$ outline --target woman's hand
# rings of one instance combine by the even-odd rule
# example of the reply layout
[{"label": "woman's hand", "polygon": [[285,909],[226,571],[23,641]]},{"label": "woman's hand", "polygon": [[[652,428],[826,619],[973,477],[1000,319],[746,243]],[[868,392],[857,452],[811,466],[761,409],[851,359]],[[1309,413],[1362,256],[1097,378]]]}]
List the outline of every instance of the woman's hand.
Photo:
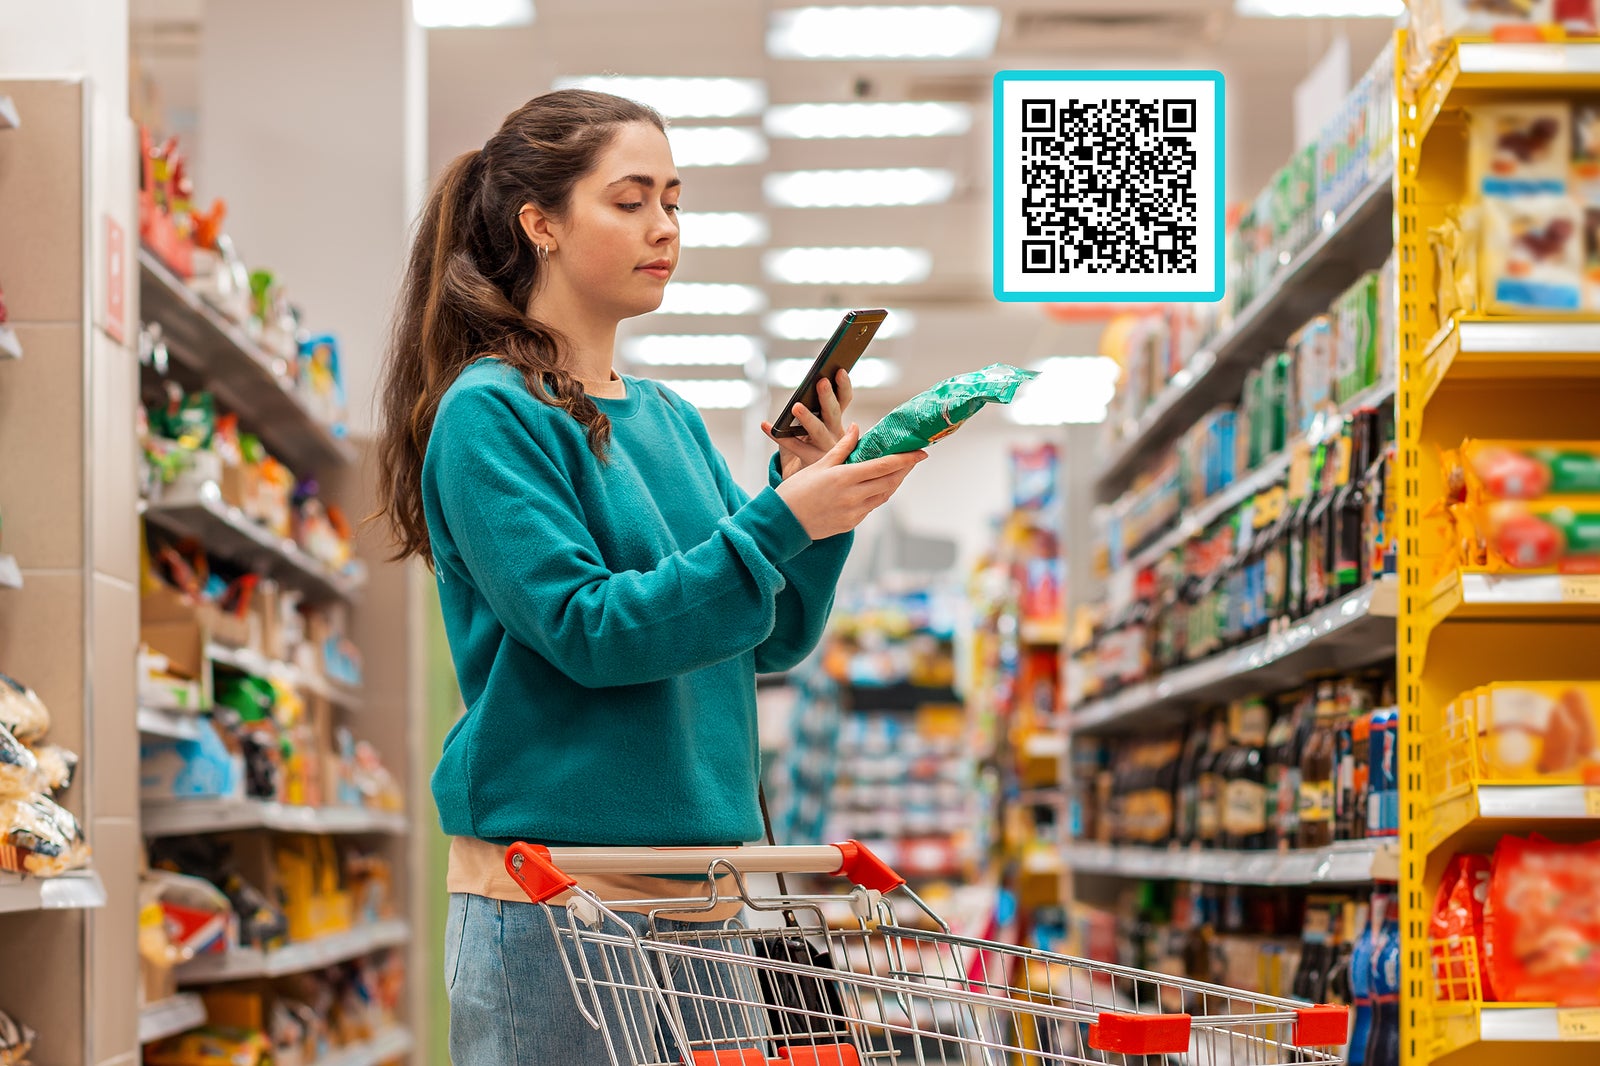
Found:
[{"label": "woman's hand", "polygon": [[854,529],[872,511],[888,501],[914,466],[927,457],[926,451],[897,454],[855,464],[846,462],[860,440],[860,427],[852,424],[831,448],[783,482],[776,490],[814,542]]},{"label": "woman's hand", "polygon": [[[821,419],[802,404],[795,404],[792,414],[806,432],[804,436],[791,438],[773,438],[781,450],[780,469],[784,481],[801,470],[811,466],[836,445],[844,433],[844,414],[853,400],[853,388],[847,371],[839,370],[834,383],[825,378],[818,381],[817,387]],[[764,422],[761,429],[770,437],[772,425]]]}]

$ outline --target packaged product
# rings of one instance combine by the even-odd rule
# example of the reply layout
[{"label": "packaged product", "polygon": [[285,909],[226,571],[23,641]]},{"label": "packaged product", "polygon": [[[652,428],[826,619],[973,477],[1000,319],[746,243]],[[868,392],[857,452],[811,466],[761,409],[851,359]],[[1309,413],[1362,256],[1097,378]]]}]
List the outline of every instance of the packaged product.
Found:
[{"label": "packaged product", "polygon": [[1484,915],[1484,969],[1501,1001],[1555,1003],[1558,1007],[1600,1006],[1600,924],[1600,842],[1572,845],[1554,843],[1536,836],[1528,839],[1505,835],[1495,849]]},{"label": "packaged product", "polygon": [[1491,502],[1472,516],[1487,548],[1485,564],[1493,571],[1536,571],[1575,574],[1600,572],[1600,497]]},{"label": "packaged product", "polygon": [[1420,80],[1443,53],[1453,36],[1468,35],[1512,36],[1520,38],[1539,33],[1556,21],[1558,0],[1407,0],[1410,22],[1406,40],[1408,77],[1414,82]]},{"label": "packaged product", "polygon": [[1373,383],[1377,360],[1378,274],[1371,271],[1343,294],[1335,304],[1335,398],[1342,404]]},{"label": "packaged product", "polygon": [[1476,106],[1468,112],[1470,127],[1469,170],[1471,191],[1489,197],[1511,197],[1544,194],[1563,194],[1567,191],[1573,151],[1573,111],[1567,101],[1544,101],[1527,103]]},{"label": "packaged product", "polygon": [[1565,29],[1569,35],[1593,35],[1597,30],[1595,0],[1553,0],[1553,20]]},{"label": "packaged product", "polygon": [[1428,231],[1428,237],[1435,264],[1435,296],[1439,320],[1444,322],[1455,316],[1476,311],[1478,303],[1478,276],[1477,253],[1481,224],[1482,210],[1474,205],[1449,212],[1444,222]]},{"label": "packaged product", "polygon": [[26,744],[35,742],[44,736],[51,724],[51,716],[46,706],[33,690],[5,674],[0,673],[0,726],[4,726],[18,740]]},{"label": "packaged product", "polygon": [[1472,1000],[1471,976],[1474,968],[1479,972],[1481,997],[1486,1002],[1494,999],[1486,968],[1483,964],[1484,906],[1489,891],[1490,861],[1488,856],[1458,854],[1450,859],[1440,884],[1430,926],[1430,939],[1436,942],[1433,950],[1434,960],[1435,998],[1440,1001]]},{"label": "packaged product", "polygon": [[1296,390],[1298,405],[1298,433],[1305,434],[1310,432],[1316,417],[1332,407],[1333,387],[1334,334],[1332,319],[1327,315],[1318,315],[1291,337],[1289,343],[1295,354],[1295,366],[1297,375]]},{"label": "packaged product", "polygon": [[48,794],[62,792],[69,788],[75,775],[79,760],[77,754],[57,745],[41,745],[34,748],[33,752],[38,768],[36,791]]},{"label": "packaged product", "polygon": [[1480,768],[1486,780],[1579,784],[1600,779],[1600,683],[1551,681],[1547,682],[1496,682],[1476,691],[1475,712]]},{"label": "packaged product", "polygon": [[1580,308],[1584,273],[1583,216],[1576,202],[1564,195],[1530,195],[1511,198],[1489,197],[1482,202],[1483,232],[1479,266],[1480,304],[1487,312],[1512,313],[1523,311],[1574,311]]},{"label": "packaged product", "polygon": [[27,1066],[28,1057],[37,1034],[28,1026],[20,1023],[4,1012],[0,1010],[0,1066]]},{"label": "packaged product", "polygon": [[1377,347],[1375,355],[1374,381],[1394,382],[1398,377],[1398,349],[1399,319],[1397,306],[1398,294],[1398,256],[1392,252],[1381,269],[1376,283],[1377,299]]},{"label": "packaged product", "polygon": [[36,790],[39,774],[39,765],[33,752],[18,741],[4,726],[0,726],[0,796],[27,796]]},{"label": "packaged product", "polygon": [[274,1061],[272,1044],[265,1034],[258,1031],[207,1027],[167,1038],[145,1047],[143,1054],[145,1066],[265,1066]]},{"label": "packaged product", "polygon": [[0,844],[0,868],[42,877],[51,877],[84,866],[89,860],[89,847],[85,842],[81,828],[73,815],[42,794],[34,794],[27,797],[0,801],[0,829],[4,834],[4,844]]},{"label": "packaged product", "polygon": [[1038,373],[1003,364],[995,364],[980,371],[950,378],[921,393],[895,408],[863,436],[849,459],[852,463],[922,449],[952,433],[989,402],[1010,403],[1022,385],[1036,377]]},{"label": "packaged product", "polygon": [[1468,440],[1463,443],[1459,454],[1464,465],[1465,487],[1471,499],[1496,500],[1535,500],[1550,496],[1575,496],[1600,495],[1600,441],[1542,442],[1492,440]]}]

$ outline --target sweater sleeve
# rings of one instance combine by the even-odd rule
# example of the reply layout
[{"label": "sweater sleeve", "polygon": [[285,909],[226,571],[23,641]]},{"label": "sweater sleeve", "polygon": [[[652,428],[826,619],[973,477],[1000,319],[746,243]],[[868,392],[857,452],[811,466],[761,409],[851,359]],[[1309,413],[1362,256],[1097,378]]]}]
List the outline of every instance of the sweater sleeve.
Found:
[{"label": "sweater sleeve", "polygon": [[[808,548],[778,566],[786,582],[777,597],[776,621],[771,633],[756,649],[756,671],[780,673],[796,667],[817,647],[831,613],[838,582],[853,543],[854,532],[848,532],[811,543]],[[724,459],[704,438],[725,501],[730,512],[738,513],[749,497],[731,476]],[[769,467],[769,486],[762,494],[773,493],[782,480],[779,457],[775,454]]]},{"label": "sweater sleeve", "polygon": [[453,399],[452,418],[435,423],[426,476],[465,568],[505,630],[586,688],[652,683],[716,664],[757,648],[773,633],[779,614],[776,603],[785,579],[779,568],[811,543],[783,500],[769,488],[722,520],[708,541],[663,559],[651,572],[610,572],[585,524],[580,501],[562,467],[540,441],[540,415],[508,390],[485,388],[465,391]]}]

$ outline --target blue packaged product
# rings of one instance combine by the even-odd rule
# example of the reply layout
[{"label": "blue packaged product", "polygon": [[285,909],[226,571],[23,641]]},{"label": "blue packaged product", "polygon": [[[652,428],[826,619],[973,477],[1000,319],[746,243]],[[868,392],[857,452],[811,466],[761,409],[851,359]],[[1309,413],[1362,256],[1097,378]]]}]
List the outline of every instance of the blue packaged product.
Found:
[{"label": "blue packaged product", "polygon": [[1395,707],[1377,708],[1370,717],[1369,757],[1368,836],[1394,836],[1399,834],[1398,764],[1398,713]]}]

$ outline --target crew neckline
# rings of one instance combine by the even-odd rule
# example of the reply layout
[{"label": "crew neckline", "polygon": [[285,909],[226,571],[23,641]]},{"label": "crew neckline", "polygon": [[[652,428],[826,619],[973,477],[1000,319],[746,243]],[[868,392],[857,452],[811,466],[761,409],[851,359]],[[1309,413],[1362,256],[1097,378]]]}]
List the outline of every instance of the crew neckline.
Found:
[{"label": "crew neckline", "polygon": [[[599,410],[611,419],[632,417],[639,409],[642,384],[640,379],[618,373],[617,377],[625,385],[625,395],[619,398],[603,397],[586,393]],[[506,367],[504,360],[495,355],[484,355],[475,360],[473,366],[490,361]]]}]

